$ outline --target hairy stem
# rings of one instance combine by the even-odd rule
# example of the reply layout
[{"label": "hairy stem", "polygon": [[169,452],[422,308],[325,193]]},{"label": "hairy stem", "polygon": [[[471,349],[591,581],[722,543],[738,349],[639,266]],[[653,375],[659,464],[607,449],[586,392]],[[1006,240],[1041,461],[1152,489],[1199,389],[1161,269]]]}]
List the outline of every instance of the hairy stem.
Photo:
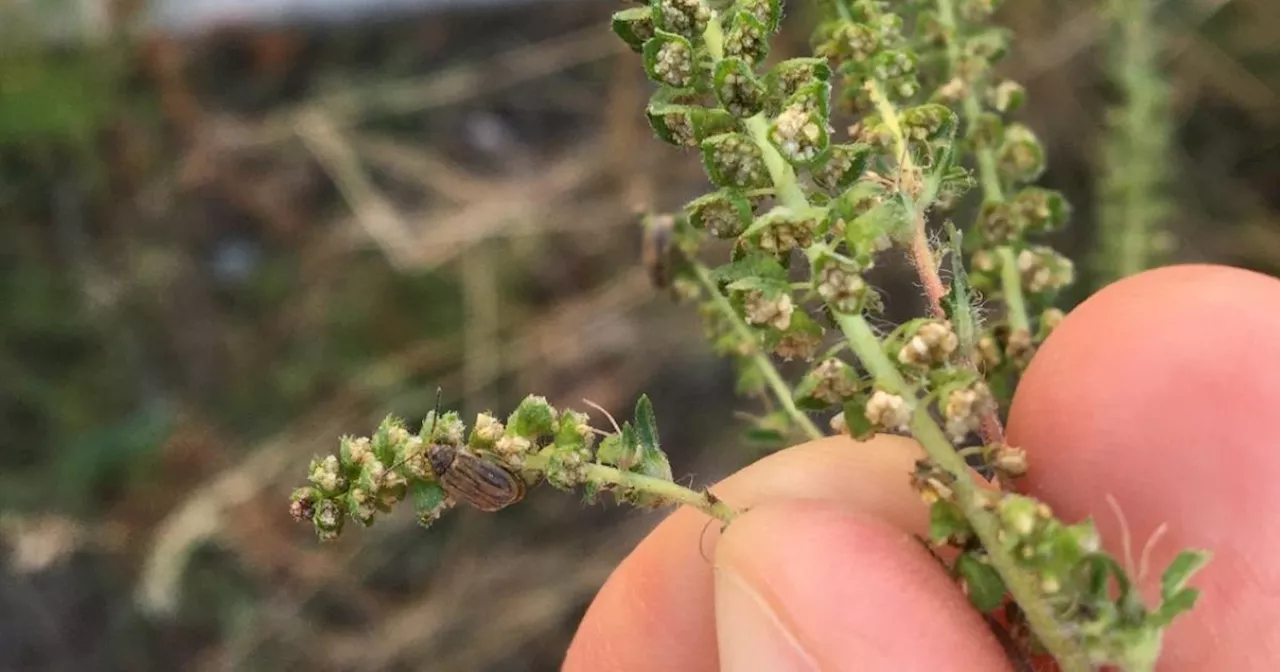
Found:
[{"label": "hairy stem", "polygon": [[712,302],[730,324],[739,337],[750,344],[752,361],[762,374],[773,393],[790,418],[795,422],[810,439],[819,439],[826,436],[813,422],[810,418],[797,408],[791,390],[766,353],[760,349],[756,335],[740,317],[712,279],[706,267],[694,261],[692,265],[699,282],[709,294]]},{"label": "hairy stem", "polygon": [[[945,318],[942,300],[947,292],[939,274],[937,261],[928,240],[925,211],[929,204],[914,204],[911,195],[900,190],[900,195],[908,204],[912,219],[912,232],[908,242],[910,258],[919,278],[931,315],[939,320]],[[909,175],[918,172],[909,151],[896,108],[887,97],[877,82],[873,80],[865,84],[879,115],[894,138],[894,149],[900,173]]]},{"label": "hairy stem", "polygon": [[1021,568],[999,539],[1000,523],[988,506],[989,498],[980,487],[975,476],[930,414],[927,405],[920,403],[918,392],[904,379],[883,350],[881,342],[869,324],[861,315],[838,314],[836,318],[852,349],[880,386],[889,392],[901,395],[917,404],[912,414],[911,431],[932,461],[956,478],[954,485],[958,504],[986,550],[993,567],[1000,575],[1040,641],[1055,658],[1063,672],[1084,672],[1092,670],[1092,666],[1075,641],[1063,632],[1050,606],[1042,596],[1034,576]]}]

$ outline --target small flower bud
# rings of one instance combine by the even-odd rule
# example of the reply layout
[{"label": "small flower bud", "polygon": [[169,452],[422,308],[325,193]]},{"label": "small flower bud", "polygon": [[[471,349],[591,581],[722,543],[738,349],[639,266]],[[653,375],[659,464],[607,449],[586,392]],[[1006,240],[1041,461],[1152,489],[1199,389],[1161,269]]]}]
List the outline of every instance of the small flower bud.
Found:
[{"label": "small flower bud", "polygon": [[988,446],[986,449],[988,461],[993,468],[1010,477],[1018,477],[1026,474],[1028,466],[1027,454],[1024,449],[1002,443],[994,446]]},{"label": "small flower bud", "polygon": [[319,492],[313,488],[309,487],[302,487],[295,490],[292,494],[290,500],[290,512],[291,516],[296,522],[300,522],[304,520],[310,520],[314,517],[316,504],[321,498]]},{"label": "small flower bud", "polygon": [[855,313],[860,310],[870,290],[869,286],[856,270],[840,263],[829,263],[818,272],[816,280],[818,294],[837,311],[848,313]]},{"label": "small flower bud", "polygon": [[612,30],[636,53],[642,52],[644,43],[654,36],[653,13],[651,7],[635,7],[620,11],[614,14],[612,18]]},{"label": "small flower bud", "polygon": [[997,152],[997,165],[1003,177],[1010,182],[1019,183],[1027,183],[1038,179],[1045,169],[1046,159],[1044,148],[1031,130],[1025,126],[1014,123],[1005,129],[1003,141]]},{"label": "small flower bud", "polygon": [[766,325],[779,330],[786,330],[790,324],[794,310],[792,299],[789,293],[782,293],[768,298],[762,291],[754,290],[747,293],[745,297],[745,319],[749,324]]},{"label": "small flower bud", "polygon": [[921,367],[928,367],[946,363],[958,347],[958,338],[948,322],[932,320],[923,322],[907,340],[903,347],[899,350],[897,357],[901,363]]},{"label": "small flower bud", "polygon": [[970,433],[978,430],[981,426],[982,418],[996,410],[996,404],[988,386],[982,382],[977,382],[968,387],[954,390],[947,395],[942,411],[948,436],[955,442],[961,442]]},{"label": "small flower bud", "polygon": [[904,432],[908,430],[912,414],[912,408],[904,397],[881,390],[876,390],[867,401],[865,412],[866,419],[874,425],[883,429],[890,431]]},{"label": "small flower bud", "polygon": [[1042,504],[1028,497],[1010,494],[1006,494],[1001,500],[998,509],[998,514],[1006,529],[1024,538],[1033,533],[1042,520]]},{"label": "small flower bud", "polygon": [[[816,58],[795,58],[780,62],[766,75],[766,84],[772,98],[776,100],[787,100],[809,87],[816,85],[824,85],[830,79],[831,71],[826,59]],[[826,90],[819,88],[814,91]]]},{"label": "small flower bud", "polygon": [[816,223],[808,219],[796,217],[787,211],[776,209],[761,217],[768,222],[763,228],[759,228],[758,243],[761,249],[777,256],[785,256],[793,250],[806,248],[814,243],[813,227]]},{"label": "small flower bud", "polygon": [[314,514],[312,521],[318,535],[322,541],[330,541],[336,538],[341,532],[344,521],[343,513],[338,503],[332,499],[322,499],[317,502],[314,508]]},{"label": "small flower bud", "polygon": [[658,31],[657,36],[647,41],[644,46],[644,62],[646,71],[651,79],[659,83],[678,88],[686,88],[693,84],[696,65],[694,59],[694,50],[689,41],[678,35],[666,32]]},{"label": "small flower bud", "polygon": [[812,381],[812,390],[808,392],[808,396],[832,404],[839,404],[856,392],[859,384],[858,376],[851,366],[842,360],[833,357],[824,360],[810,372],[809,377]]},{"label": "small flower bud", "polygon": [[859,144],[839,144],[832,145],[825,161],[822,165],[811,169],[811,174],[815,183],[834,195],[850,186],[863,174],[871,152],[867,146]]},{"label": "small flower bud", "polygon": [[500,457],[507,465],[517,469],[522,468],[526,457],[531,453],[533,445],[530,440],[520,436],[504,435],[497,440],[494,445],[494,453]]},{"label": "small flower bud", "polygon": [[1050,248],[1041,245],[1021,250],[1016,259],[1018,269],[1028,290],[1033,293],[1050,292],[1058,290],[1073,283],[1075,278],[1074,265],[1069,259]]},{"label": "small flower bud", "polygon": [[723,188],[722,190],[705,195],[688,204],[686,208],[692,227],[709,230],[717,238],[728,239],[737,237],[751,224],[753,214],[750,202],[741,193]]},{"label": "small flower bud", "polygon": [[726,21],[724,44],[724,52],[727,57],[740,58],[750,64],[757,65],[765,59],[769,52],[769,43],[768,36],[771,31],[752,13],[745,11],[734,11]]},{"label": "small flower bud", "polygon": [[1011,113],[1022,107],[1025,100],[1025,89],[1021,84],[1010,80],[1004,80],[991,89],[990,96],[993,107],[1002,114]]},{"label": "small flower bud", "polygon": [[353,437],[345,436],[340,439],[339,460],[344,468],[351,469],[357,469],[368,461],[375,459],[369,437]]},{"label": "small flower bud", "polygon": [[312,460],[309,477],[310,482],[326,494],[335,494],[345,489],[347,485],[347,480],[343,474],[341,465],[337,456],[330,455],[321,460]]},{"label": "small flower bud", "polygon": [[848,428],[843,410],[831,418],[829,422],[830,429],[837,434],[848,434]]},{"label": "small flower bud", "polygon": [[784,108],[771,125],[768,134],[769,140],[788,161],[797,165],[807,165],[818,159],[827,148],[829,137],[824,118],[800,105],[792,105]]},{"label": "small flower bud", "polygon": [[657,25],[663,30],[691,39],[697,39],[706,28],[711,15],[711,10],[699,0],[657,0],[653,5]]},{"label": "small flower bud", "polygon": [[704,164],[713,183],[723,187],[750,188],[761,188],[770,185],[770,179],[760,149],[750,137],[737,133],[726,133],[707,138],[701,144]]},{"label": "small flower bud", "polygon": [[545,397],[529,395],[521,403],[508,419],[507,428],[507,433],[533,440],[540,436],[553,434],[556,428],[557,418],[557,410],[549,404]]},{"label": "small flower bud", "polygon": [[469,442],[470,447],[480,450],[489,450],[504,435],[505,427],[502,422],[489,413],[482,412],[478,414],[473,425]]},{"label": "small flower bud", "polygon": [[736,0],[735,5],[739,10],[747,13],[754,17],[763,28],[770,34],[777,30],[781,16],[781,0]]},{"label": "small flower bud", "polygon": [[748,64],[739,58],[725,58],[716,64],[714,79],[715,94],[721,106],[735,117],[744,118],[752,116],[764,107],[765,89],[763,83],[758,80]]}]

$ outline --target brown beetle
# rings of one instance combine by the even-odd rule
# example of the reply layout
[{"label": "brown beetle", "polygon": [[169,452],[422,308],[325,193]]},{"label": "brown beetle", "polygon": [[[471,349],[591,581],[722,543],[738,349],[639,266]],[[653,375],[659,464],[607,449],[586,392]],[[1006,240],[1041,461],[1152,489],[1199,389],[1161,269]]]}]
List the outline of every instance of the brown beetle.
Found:
[{"label": "brown beetle", "polygon": [[465,502],[482,511],[495,512],[520,501],[525,495],[526,485],[522,478],[496,463],[480,458],[464,449],[442,444],[433,444],[428,448],[427,456],[432,470],[444,490],[456,501]]}]

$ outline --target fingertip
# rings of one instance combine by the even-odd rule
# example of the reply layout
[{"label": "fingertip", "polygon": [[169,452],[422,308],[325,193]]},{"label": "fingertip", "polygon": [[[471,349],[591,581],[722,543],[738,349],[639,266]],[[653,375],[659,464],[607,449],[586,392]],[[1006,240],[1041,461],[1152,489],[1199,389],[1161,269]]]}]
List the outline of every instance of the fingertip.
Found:
[{"label": "fingertip", "polygon": [[1159,526],[1167,524],[1169,532],[1152,556],[1154,573],[1144,583],[1149,597],[1158,592],[1158,572],[1180,548],[1208,548],[1216,557],[1192,583],[1204,589],[1199,607],[1175,624],[1166,640],[1167,669],[1259,669],[1260,657],[1280,652],[1280,636],[1271,624],[1280,618],[1280,576],[1270,559],[1280,552],[1280,520],[1271,513],[1280,506],[1280,491],[1274,485],[1280,473],[1280,427],[1272,418],[1280,403],[1280,282],[1267,276],[1228,267],[1195,265],[1157,269],[1111,284],[1073,310],[1042,347],[1023,377],[1010,413],[1009,438],[1027,449],[1032,467],[1025,480],[1029,491],[1053,505],[1067,521],[1093,516],[1110,550],[1121,558],[1122,527],[1105,502],[1108,495],[1116,498],[1129,528],[1135,556]]},{"label": "fingertip", "polygon": [[909,534],[875,518],[822,501],[769,504],[746,513],[730,525],[718,544],[716,553],[718,638],[723,670],[859,669],[864,670],[936,669],[989,671],[1009,668],[1007,660],[990,630],[935,559]]},{"label": "fingertip", "polygon": [[[715,635],[713,572],[708,556],[714,552],[719,534],[717,526],[707,527],[709,518],[693,509],[681,509],[660,524],[613,572],[587,611],[566,657],[565,670],[613,670],[621,672],[661,669],[700,671],[718,669]],[[760,503],[801,498],[824,500],[887,521],[888,525],[921,533],[927,530],[928,512],[909,485],[907,475],[921,454],[917,444],[901,437],[882,436],[861,444],[844,437],[831,437],[782,451],[751,465],[713,487],[714,493],[730,505],[742,510]]]}]

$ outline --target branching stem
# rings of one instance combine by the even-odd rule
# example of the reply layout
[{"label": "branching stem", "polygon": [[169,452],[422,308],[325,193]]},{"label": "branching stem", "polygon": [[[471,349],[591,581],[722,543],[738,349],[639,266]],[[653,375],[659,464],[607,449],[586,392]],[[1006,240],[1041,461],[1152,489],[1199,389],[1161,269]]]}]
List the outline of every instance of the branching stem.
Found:
[{"label": "branching stem", "polygon": [[706,267],[695,261],[692,265],[699,282],[708,293],[712,302],[722,315],[732,326],[737,335],[750,345],[752,361],[761,373],[774,395],[788,415],[810,439],[819,439],[825,436],[812,420],[797,408],[790,388],[766,353],[760,349],[757,336],[737,313],[711,277]]},{"label": "branching stem", "polygon": [[1023,611],[1036,635],[1057,661],[1064,672],[1085,672],[1093,670],[1087,658],[1074,641],[1062,631],[1050,605],[1042,597],[1035,577],[1020,567],[999,539],[1000,525],[974,475],[930,414],[927,406],[919,402],[918,392],[905,380],[883,350],[880,339],[861,315],[838,314],[837,320],[852,349],[880,387],[916,403],[910,428],[914,436],[934,463],[955,477],[954,486],[958,503],[988,553],[992,564]]}]

